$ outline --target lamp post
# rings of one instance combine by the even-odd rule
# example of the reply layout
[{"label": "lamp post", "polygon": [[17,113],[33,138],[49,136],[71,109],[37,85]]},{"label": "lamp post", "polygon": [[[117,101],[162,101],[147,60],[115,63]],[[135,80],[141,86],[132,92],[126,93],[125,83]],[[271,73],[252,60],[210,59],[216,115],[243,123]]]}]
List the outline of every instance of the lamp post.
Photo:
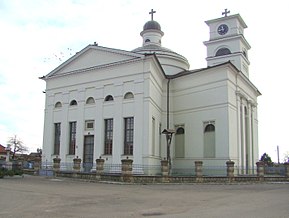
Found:
[{"label": "lamp post", "polygon": [[171,170],[171,163],[170,148],[173,134],[175,133],[175,130],[171,129],[164,129],[162,132],[162,134],[166,135],[167,147],[167,159],[169,167],[169,174]]}]

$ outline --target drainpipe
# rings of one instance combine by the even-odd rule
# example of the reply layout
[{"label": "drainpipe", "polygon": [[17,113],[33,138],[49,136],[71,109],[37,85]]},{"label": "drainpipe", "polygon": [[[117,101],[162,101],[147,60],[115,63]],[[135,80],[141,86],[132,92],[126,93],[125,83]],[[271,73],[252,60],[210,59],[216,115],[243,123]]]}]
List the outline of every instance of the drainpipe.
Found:
[{"label": "drainpipe", "polygon": [[[167,142],[167,158],[169,166],[169,173],[170,175],[171,167],[171,163],[170,148],[172,134],[170,138],[169,137],[168,133],[166,136]],[[169,111],[170,113],[169,108],[170,110],[169,105],[170,101],[169,100],[169,96],[170,98],[169,93],[170,83],[170,79],[168,79],[167,86],[167,130],[169,130]]]},{"label": "drainpipe", "polygon": [[169,87],[170,81],[170,79],[168,79],[167,86],[167,129],[169,129],[169,91],[170,85]]}]

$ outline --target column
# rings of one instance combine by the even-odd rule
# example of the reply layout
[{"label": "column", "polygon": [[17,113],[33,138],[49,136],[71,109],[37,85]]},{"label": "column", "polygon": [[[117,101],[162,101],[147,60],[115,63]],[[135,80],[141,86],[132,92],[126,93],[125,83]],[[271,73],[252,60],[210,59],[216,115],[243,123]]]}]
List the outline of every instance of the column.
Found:
[{"label": "column", "polygon": [[168,162],[165,158],[164,160],[161,160],[161,169],[162,175],[163,177],[167,177],[169,175],[169,171]]},{"label": "column", "polygon": [[[63,97],[62,112],[61,127],[60,146],[60,151],[59,156],[61,159],[63,164],[65,164],[66,160],[66,155],[68,154],[69,136],[69,125],[68,121],[69,111],[69,93],[63,93]],[[65,165],[61,166],[59,167],[65,167]]]},{"label": "column", "polygon": [[81,157],[80,159],[77,155],[77,157],[73,159],[73,171],[76,172],[80,172],[81,164]]},{"label": "column", "polygon": [[[258,127],[256,122],[257,120],[257,105],[258,104],[254,103],[251,108],[251,118],[252,124],[251,122],[252,140],[252,164],[259,160],[258,153]],[[255,172],[256,168],[254,165],[254,170]]]},{"label": "column", "polygon": [[77,115],[76,122],[77,122],[76,125],[77,130],[76,131],[76,145],[74,158],[76,156],[83,158],[83,154],[84,138],[84,130],[85,126],[84,121],[84,115],[85,97],[85,90],[79,90],[78,95]]},{"label": "column", "polygon": [[242,171],[243,174],[247,172],[245,170],[246,168],[246,122],[245,109],[244,100],[245,99],[241,98],[241,155],[242,159],[241,163]]},{"label": "column", "polygon": [[54,99],[54,95],[49,95],[47,92],[46,94],[46,104],[44,112],[44,120],[45,120],[44,124],[43,143],[42,160],[43,164],[47,160],[48,162],[52,162],[52,157],[54,150],[54,126],[53,113],[54,105],[53,103]]},{"label": "column", "polygon": [[227,176],[230,182],[234,180],[234,163],[235,165],[234,161],[229,160],[229,161],[226,162],[227,168]]},{"label": "column", "polygon": [[[94,116],[95,124],[94,131],[95,135],[94,140],[95,146],[96,144],[94,151],[94,158],[96,158],[102,156],[104,153],[104,126],[103,107],[103,101],[104,103],[103,94],[103,87],[97,87],[95,90],[96,94],[95,101],[95,109]],[[113,145],[114,147],[114,143],[113,141]]]},{"label": "column", "polygon": [[237,128],[238,134],[237,132],[237,137],[238,143],[237,141],[238,147],[238,166],[242,166],[242,133],[241,116],[241,100],[240,93],[238,92],[236,93],[237,103],[237,126],[238,130]]},{"label": "column", "polygon": [[[151,122],[151,119],[148,114],[149,114],[149,109],[148,102],[144,102],[143,94],[135,94],[135,102],[134,102],[136,110],[135,109],[134,123],[135,121],[134,134],[134,160],[135,164],[144,164],[143,161],[143,154],[145,154],[149,157],[149,151],[151,143],[151,141],[149,141],[149,122]],[[145,140],[147,143],[147,147],[143,149],[143,144]],[[144,119],[144,116],[148,117],[146,118],[148,119]],[[146,163],[148,163],[148,160],[146,160]]]},{"label": "column", "polygon": [[102,175],[104,168],[104,164],[105,160],[100,157],[97,159],[96,160],[96,175],[98,176]]},{"label": "column", "polygon": [[55,176],[56,174],[56,173],[60,171],[60,164],[61,160],[57,155],[54,159],[53,157],[53,172]]},{"label": "column", "polygon": [[195,161],[195,168],[196,182],[202,182],[203,180],[203,173],[202,168],[203,162],[201,161]]},{"label": "column", "polygon": [[133,181],[132,172],[132,165],[133,161],[134,160],[126,158],[128,159],[123,159],[121,160],[122,164],[122,180],[125,182],[131,182]]},{"label": "column", "polygon": [[112,160],[112,164],[119,164],[121,161],[121,157],[124,153],[124,118],[122,112],[122,96],[119,96],[114,98],[114,114],[112,118],[113,118],[113,145],[112,154],[113,158]]},{"label": "column", "polygon": [[257,167],[257,176],[258,176],[260,181],[263,181],[264,179],[264,162],[260,161],[256,163]]},{"label": "column", "polygon": [[248,155],[248,160],[249,174],[253,174],[252,169],[254,165],[254,163],[252,161],[252,153],[253,155],[252,146],[252,106],[251,101],[248,101],[248,112],[247,116],[248,116],[247,130],[247,147],[246,147]]},{"label": "column", "polygon": [[[151,118],[149,118],[149,101],[144,101],[149,99],[149,93],[148,89],[149,85],[149,75],[147,74],[142,78],[138,78],[133,81],[134,95],[135,119],[134,152],[134,163],[142,165],[143,164],[148,164],[148,158],[142,158],[145,156],[149,157],[149,148],[151,144],[151,141],[149,141],[149,127],[148,123],[151,122]],[[143,147],[144,143],[148,146]],[[148,119],[144,119],[145,116]]]}]

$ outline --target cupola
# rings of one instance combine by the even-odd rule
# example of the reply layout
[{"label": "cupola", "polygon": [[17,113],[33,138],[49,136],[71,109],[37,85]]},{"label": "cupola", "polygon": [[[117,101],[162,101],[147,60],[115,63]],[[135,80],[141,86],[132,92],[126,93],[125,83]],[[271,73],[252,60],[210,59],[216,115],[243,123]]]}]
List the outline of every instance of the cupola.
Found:
[{"label": "cupola", "polygon": [[140,34],[143,38],[143,46],[150,45],[156,45],[161,46],[161,39],[164,34],[161,30],[161,28],[160,24],[156,21],[153,20],[153,15],[156,11],[155,12],[152,8],[151,12],[148,13],[151,14],[151,20],[145,23],[143,30]]},{"label": "cupola", "polygon": [[132,52],[143,54],[155,54],[157,57],[162,67],[167,75],[172,75],[189,69],[189,64],[186,58],[179,54],[167,48],[161,46],[161,40],[164,33],[161,29],[161,25],[157,21],[153,20],[153,15],[156,11],[152,9],[149,13],[151,16],[151,20],[146,22],[141,33],[139,34],[143,37],[143,42],[142,47],[136,48]]}]

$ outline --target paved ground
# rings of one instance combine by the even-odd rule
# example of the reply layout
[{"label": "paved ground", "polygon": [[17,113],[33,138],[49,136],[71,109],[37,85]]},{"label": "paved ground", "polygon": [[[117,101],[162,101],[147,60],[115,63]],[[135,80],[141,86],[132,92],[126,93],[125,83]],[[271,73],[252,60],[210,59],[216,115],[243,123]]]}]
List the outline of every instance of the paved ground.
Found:
[{"label": "paved ground", "polygon": [[24,178],[18,177],[0,179],[0,217],[19,217],[23,218],[42,217],[46,218],[51,217],[110,217],[195,217],[199,218],[206,217],[259,217],[266,218],[289,217],[289,183],[259,184],[240,184],[228,185],[206,184],[202,185],[198,184],[184,184],[178,185],[174,184],[148,185],[109,184],[99,183],[93,183],[60,178],[56,179],[42,177],[26,176]]}]

